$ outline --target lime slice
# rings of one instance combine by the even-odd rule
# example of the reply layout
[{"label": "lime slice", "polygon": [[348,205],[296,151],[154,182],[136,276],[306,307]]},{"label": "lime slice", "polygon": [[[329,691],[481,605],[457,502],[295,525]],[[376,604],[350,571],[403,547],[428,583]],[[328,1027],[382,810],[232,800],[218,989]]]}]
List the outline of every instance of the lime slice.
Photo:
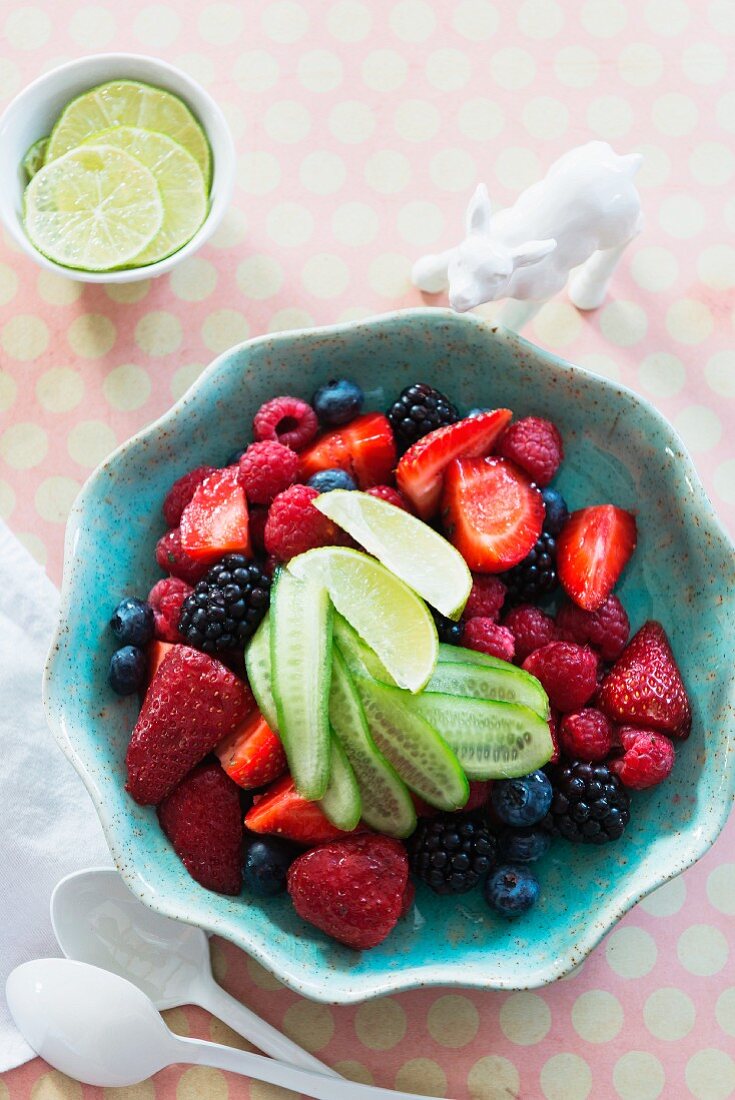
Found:
[{"label": "lime slice", "polygon": [[23,159],[22,164],[29,180],[43,167],[49,138],[46,136],[39,139],[30,146]]},{"label": "lime slice", "polygon": [[436,665],[438,646],[436,627],[428,608],[413,590],[376,560],[361,552],[346,548],[329,546],[312,550],[290,560],[287,570],[300,579],[312,580],[326,588],[334,605],[378,656],[398,685],[414,692],[421,690],[430,677]]},{"label": "lime slice", "polygon": [[362,492],[343,490],[335,490],[315,498],[314,505],[336,523],[436,609],[449,618],[459,619],[472,587],[471,573],[460,553],[444,538],[419,519],[389,503]]},{"label": "lime slice", "polygon": [[154,175],[160,191],[164,214],[163,223],[158,234],[144,250],[134,258],[134,266],[140,266],[159,261],[182,247],[195,233],[202,223],[207,213],[207,190],[202,173],[196,161],[183,147],[163,134],[134,127],[120,126],[95,134],[83,144],[107,144],[119,148],[135,157]]},{"label": "lime slice", "polygon": [[24,194],[24,224],[30,240],[42,254],[64,266],[91,271],[103,271],[130,262],[157,236],[163,221],[163,203],[153,174],[131,155],[111,146],[101,145],[75,149],[48,164],[33,177]]},{"label": "lime slice", "polygon": [[204,131],[184,102],[172,93],[144,83],[130,80],[116,80],[94,87],[70,102],[63,111],[52,130],[46,157],[48,163],[84,142],[93,134],[114,126],[123,125],[161,132],[180,144],[193,156],[201,170],[208,189],[211,176],[211,153]]}]

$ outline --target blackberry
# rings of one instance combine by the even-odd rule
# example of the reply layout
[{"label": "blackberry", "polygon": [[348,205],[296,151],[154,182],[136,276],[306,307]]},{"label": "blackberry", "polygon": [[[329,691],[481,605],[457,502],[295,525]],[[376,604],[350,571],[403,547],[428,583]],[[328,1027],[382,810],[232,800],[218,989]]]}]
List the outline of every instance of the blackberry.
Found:
[{"label": "blackberry", "polygon": [[543,530],[536,543],[525,559],[508,571],[500,575],[507,588],[507,600],[509,604],[532,603],[541,597],[550,593],[556,588],[558,582],[556,568],[556,538],[549,532]]},{"label": "blackberry", "polygon": [[432,613],[437,629],[438,636],[441,642],[453,645],[461,645],[464,631],[464,623],[461,621],[454,621],[432,609]]},{"label": "blackberry", "polygon": [[452,424],[460,419],[459,412],[446,396],[426,383],[415,383],[401,391],[400,395],[387,412],[387,416],[392,428],[399,448],[405,450],[418,440],[433,430]]},{"label": "blackberry", "polygon": [[190,645],[207,653],[219,653],[239,647],[255,632],[269,606],[271,580],[259,565],[240,554],[230,554],[211,567],[183,603],[179,620],[179,629]]},{"label": "blackberry", "polygon": [[561,836],[573,842],[600,844],[619,839],[630,819],[630,801],[628,793],[617,778],[606,765],[572,761],[547,768],[553,789],[553,797],[550,809],[541,825],[554,836]]},{"label": "blackberry", "polygon": [[421,820],[408,845],[412,872],[438,894],[463,893],[473,889],[494,865],[497,852],[497,842],[486,826],[473,815],[444,814]]}]

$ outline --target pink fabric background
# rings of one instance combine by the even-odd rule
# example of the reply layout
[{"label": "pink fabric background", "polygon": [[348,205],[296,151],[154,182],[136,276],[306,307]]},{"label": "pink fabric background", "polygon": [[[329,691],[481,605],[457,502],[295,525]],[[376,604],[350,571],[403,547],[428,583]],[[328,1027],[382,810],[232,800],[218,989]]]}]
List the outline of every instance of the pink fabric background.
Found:
[{"label": "pink fabric background", "polygon": [[[563,297],[546,307],[525,334],[570,359],[639,390],[678,426],[725,524],[735,530],[735,353],[733,344],[735,113],[732,73],[735,8],[730,0],[559,1],[297,0],[227,3],[56,0],[31,4],[0,4],[2,103],[43,70],[88,51],[129,50],[157,54],[189,70],[213,92],[228,114],[239,150],[238,184],[232,209],[213,243],[167,278],[107,291],[48,277],[4,240],[0,244],[0,512],[59,582],[65,515],[83,479],[111,448],[166,409],[216,353],[251,334],[352,318],[420,302],[406,279],[412,259],[423,250],[453,242],[470,189],[482,177],[501,206],[567,147],[597,136],[647,157],[640,178],[647,228],[623,262],[607,304],[593,315],[578,314]],[[732,919],[735,914],[734,826],[730,824],[710,853],[694,868],[637,907],[571,978],[541,991],[511,995],[439,990],[411,993],[355,1008],[317,1006],[297,998],[225,942],[212,945],[217,972],[226,987],[348,1076],[434,1095],[476,1100],[678,1099],[721,1100],[735,1095],[735,975]],[[272,1100],[289,1094],[214,1071],[172,1069],[135,1088],[107,1094],[106,1100]],[[103,1091],[70,1082],[36,1060],[0,1081],[0,1100],[98,1100]],[[220,1024],[195,1009],[167,1013],[171,1026],[189,1034],[235,1041]]]}]

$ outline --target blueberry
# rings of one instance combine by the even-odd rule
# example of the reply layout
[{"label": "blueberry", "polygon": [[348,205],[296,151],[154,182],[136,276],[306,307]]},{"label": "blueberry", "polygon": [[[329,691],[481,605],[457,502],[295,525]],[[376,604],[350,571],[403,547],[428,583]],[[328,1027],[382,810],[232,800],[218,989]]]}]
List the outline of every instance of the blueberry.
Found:
[{"label": "blueberry", "polygon": [[502,854],[511,863],[524,863],[536,861],[546,854],[550,846],[551,840],[550,834],[542,829],[525,827],[516,831],[510,831],[502,838]]},{"label": "blueberry", "polygon": [[496,782],[491,793],[492,804],[498,816],[504,823],[517,827],[532,825],[544,818],[550,807],[553,795],[551,783],[543,771],[534,771],[525,776]]},{"label": "blueberry", "polygon": [[321,493],[330,492],[337,489],[352,490],[357,490],[357,485],[353,478],[345,471],[337,468],[320,471],[310,477],[306,484]]},{"label": "blueberry", "polygon": [[312,399],[312,405],[320,422],[325,426],[334,427],[346,424],[353,419],[360,413],[364,399],[363,391],[357,384],[348,379],[332,380],[317,389]]},{"label": "blueberry", "polygon": [[110,621],[110,626],[115,637],[122,645],[143,647],[152,639],[154,632],[154,615],[153,610],[149,604],[134,597],[126,597],[118,605],[114,612]]},{"label": "blueberry", "polygon": [[487,879],[484,889],[485,898],[489,906],[505,917],[512,918],[520,915],[528,910],[537,902],[539,894],[539,884],[537,879],[526,867],[509,864],[497,868]]},{"label": "blueberry", "polygon": [[484,414],[492,410],[488,408],[480,407],[473,407],[467,414],[467,418],[473,418]]},{"label": "blueberry", "polygon": [[281,838],[270,836],[258,836],[249,841],[246,848],[243,869],[243,878],[246,890],[258,896],[272,896],[285,891],[288,868],[300,851],[296,846]]},{"label": "blueberry", "polygon": [[431,610],[437,629],[439,639],[442,643],[453,645],[461,645],[464,629],[464,623],[461,621],[455,621],[446,617],[436,610],[432,609]]},{"label": "blueberry", "polygon": [[546,510],[544,524],[544,529],[553,536],[557,536],[565,525],[569,517],[568,507],[561,493],[557,489],[547,487],[541,490]]},{"label": "blueberry", "polygon": [[244,449],[240,449],[233,452],[229,455],[224,464],[226,467],[231,466],[238,464],[241,458],[245,453],[246,448]]},{"label": "blueberry", "polygon": [[148,663],[146,653],[136,646],[126,645],[116,651],[111,658],[108,676],[108,680],[113,690],[120,695],[129,695],[142,688],[146,677]]}]

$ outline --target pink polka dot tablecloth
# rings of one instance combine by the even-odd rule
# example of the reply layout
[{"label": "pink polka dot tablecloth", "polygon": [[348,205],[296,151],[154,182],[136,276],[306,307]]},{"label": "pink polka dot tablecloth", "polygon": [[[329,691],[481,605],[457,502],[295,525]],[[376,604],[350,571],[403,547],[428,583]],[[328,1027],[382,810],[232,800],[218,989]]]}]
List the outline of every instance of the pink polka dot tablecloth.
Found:
[{"label": "pink polka dot tablecloth", "polygon": [[[112,448],[168,407],[218,352],[251,335],[366,316],[421,301],[407,279],[413,257],[454,239],[476,181],[486,179],[494,203],[504,205],[567,148],[596,136],[646,157],[639,178],[647,225],[617,272],[609,300],[594,314],[579,314],[563,296],[544,307],[525,335],[567,358],[640,391],[671,419],[685,440],[724,523],[735,531],[735,346],[733,333],[735,125],[735,5],[732,0],[296,0],[116,2],[109,0],[24,0],[1,7],[0,99],[6,103],[26,82],[58,63],[91,51],[129,50],[160,55],[200,79],[223,106],[238,146],[237,193],[221,228],[202,252],[161,279],[117,287],[87,287],[41,272],[5,238],[0,244],[0,512],[58,583],[64,523],[70,504],[88,473]],[[735,827],[731,823],[700,863],[637,906],[570,978],[535,992],[496,995],[436,988],[340,1009],[302,1000],[229,944],[213,942],[215,973],[227,989],[350,1078],[457,1100],[656,1100],[724,1100],[735,1095]],[[175,1067],[134,1088],[103,1093],[106,1100],[275,1100],[292,1094],[215,1071]],[[81,1086],[35,1060],[0,1080],[0,1100],[98,1100],[104,1090]],[[184,1007],[165,1014],[176,1032],[243,1045],[226,1027],[199,1010]]]}]

